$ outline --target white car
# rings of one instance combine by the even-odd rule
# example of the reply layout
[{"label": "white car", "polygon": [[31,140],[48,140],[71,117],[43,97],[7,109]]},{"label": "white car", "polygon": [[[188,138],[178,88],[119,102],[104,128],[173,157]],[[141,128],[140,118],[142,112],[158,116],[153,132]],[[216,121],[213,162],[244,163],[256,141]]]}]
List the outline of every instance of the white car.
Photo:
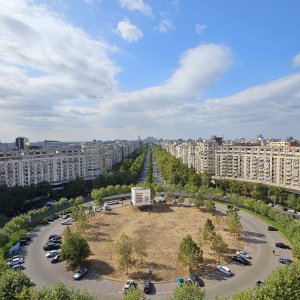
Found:
[{"label": "white car", "polygon": [[62,221],[61,224],[64,225],[71,225],[71,222],[66,220],[67,221]]},{"label": "white car", "polygon": [[227,267],[222,265],[219,265],[218,267],[217,265],[217,269],[221,272],[228,276],[231,276],[232,274],[231,270]]},{"label": "white car", "polygon": [[84,267],[85,268],[82,268],[75,273],[73,277],[75,280],[79,280],[81,277],[87,273],[88,269]]},{"label": "white car", "polygon": [[236,251],[236,254],[239,256],[247,259],[251,259],[251,256],[246,252],[241,250],[237,250],[239,251]]},{"label": "white car", "polygon": [[58,250],[54,250],[49,252],[45,255],[47,258],[50,258],[55,256],[61,252]]},{"label": "white car", "polygon": [[23,256],[21,255],[16,255],[12,257],[7,260],[9,262],[14,260],[15,259],[20,259],[24,260]]},{"label": "white car", "polygon": [[24,259],[21,257],[17,257],[19,258],[15,258],[11,260],[6,264],[11,267],[12,267],[19,264],[23,264],[24,263]]},{"label": "white car", "polygon": [[73,218],[70,217],[65,220],[68,222],[73,222],[77,221]]},{"label": "white car", "polygon": [[133,280],[129,279],[130,280],[127,280],[123,288],[123,293],[127,293],[127,291],[131,288],[135,287],[136,285],[136,284]]}]

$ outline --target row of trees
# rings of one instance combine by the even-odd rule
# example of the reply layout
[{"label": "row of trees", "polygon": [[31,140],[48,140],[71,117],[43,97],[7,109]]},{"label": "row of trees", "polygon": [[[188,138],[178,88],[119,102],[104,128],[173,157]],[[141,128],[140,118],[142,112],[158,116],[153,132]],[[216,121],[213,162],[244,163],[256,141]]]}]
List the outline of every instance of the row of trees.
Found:
[{"label": "row of trees", "polygon": [[14,187],[10,187],[10,188],[5,185],[0,185],[0,213],[7,216],[11,216],[17,212],[21,213],[23,211],[28,200],[32,199],[43,198],[43,197],[47,198],[49,193],[51,192],[52,188],[50,184],[46,182],[41,182],[36,185],[32,185],[25,187],[18,186]]},{"label": "row of trees", "polygon": [[143,144],[143,146],[127,157],[118,165],[116,166],[108,173],[99,175],[93,182],[93,188],[97,189],[111,185],[113,186],[118,185],[128,185],[136,183],[143,166],[143,165],[147,151],[147,146]]},{"label": "row of trees", "polygon": [[172,156],[165,150],[155,145],[154,144],[153,148],[158,165],[161,173],[164,179],[170,184],[179,185],[181,188],[186,187],[193,187],[197,190],[201,184],[207,184],[205,176],[200,175],[192,168],[190,168],[182,163],[180,160]]},{"label": "row of trees", "polygon": [[152,148],[150,148],[148,156],[148,173],[146,178],[145,183],[149,185],[150,184],[152,184],[154,180],[153,171],[153,163],[152,159],[153,155]]},{"label": "row of trees", "polygon": [[290,208],[296,210],[300,210],[300,200],[299,196],[293,193],[285,191],[282,187],[270,186],[259,183],[254,183],[242,181],[232,180],[216,180],[216,186],[222,190],[226,195],[226,193],[237,194],[243,196],[250,197],[257,200],[263,200],[266,202],[271,202],[275,204],[279,204]]}]

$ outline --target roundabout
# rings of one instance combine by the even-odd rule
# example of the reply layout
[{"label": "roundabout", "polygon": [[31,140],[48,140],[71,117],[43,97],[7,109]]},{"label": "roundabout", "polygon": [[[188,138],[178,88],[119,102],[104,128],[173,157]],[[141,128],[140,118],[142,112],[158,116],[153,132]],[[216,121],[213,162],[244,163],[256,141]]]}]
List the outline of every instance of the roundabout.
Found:
[{"label": "roundabout", "polygon": [[[275,242],[286,242],[278,232],[271,232],[267,230],[267,224],[253,216],[243,211],[240,211],[241,220],[243,227],[244,250],[250,253],[252,257],[252,266],[244,266],[232,262],[226,265],[232,270],[234,276],[227,277],[215,269],[201,276],[205,283],[206,299],[213,299],[217,295],[228,296],[239,290],[254,286],[258,280],[264,280],[278,265],[278,257],[291,258],[291,252],[286,249],[276,249],[275,256],[273,253]],[[61,234],[65,227],[60,224],[60,220],[45,227],[40,226],[34,229],[31,233],[34,242],[24,249],[25,261],[25,273],[30,276],[35,283],[40,287],[45,285],[50,286],[54,285],[56,281],[60,280],[70,286],[75,286],[79,288],[85,288],[97,295],[101,299],[120,299],[122,296],[122,289],[124,284],[124,280],[111,280],[115,278],[108,275],[103,275],[103,273],[89,272],[79,281],[73,281],[73,273],[65,271],[65,264],[61,263],[53,265],[46,258],[41,246],[47,241],[49,234]],[[151,299],[168,299],[176,286],[176,278],[171,278],[168,282],[154,282],[154,288],[152,294],[148,297]],[[217,204],[217,213],[225,214],[227,208],[223,205]],[[90,258],[92,264],[98,261],[97,255],[94,261],[92,255]],[[192,219],[185,227],[194,226]],[[159,246],[156,251],[163,252]],[[181,276],[185,275],[183,272],[175,276]],[[119,210],[116,207],[113,212]],[[195,208],[183,208],[187,210]],[[95,251],[92,245],[92,252]]]}]

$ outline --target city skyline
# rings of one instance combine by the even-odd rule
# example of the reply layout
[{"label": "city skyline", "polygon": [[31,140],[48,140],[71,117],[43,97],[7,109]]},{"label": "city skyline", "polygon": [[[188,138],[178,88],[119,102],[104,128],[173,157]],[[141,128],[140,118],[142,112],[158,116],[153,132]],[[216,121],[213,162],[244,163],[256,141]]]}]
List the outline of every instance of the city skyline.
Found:
[{"label": "city skyline", "polygon": [[223,4],[219,1],[185,1],[123,0],[31,1],[20,0],[3,2],[0,14],[0,107],[1,111],[0,128],[0,142],[12,142],[17,136],[26,136],[32,141],[51,139],[71,141],[135,139],[139,136],[153,136],[171,139],[209,137],[213,135],[223,135],[227,138],[242,137],[254,137],[261,132],[265,137],[283,138],[290,136],[298,137],[300,102],[300,43],[298,39],[299,19],[297,15],[300,4],[292,0],[288,4],[284,1],[250,1],[242,4],[232,0]]}]

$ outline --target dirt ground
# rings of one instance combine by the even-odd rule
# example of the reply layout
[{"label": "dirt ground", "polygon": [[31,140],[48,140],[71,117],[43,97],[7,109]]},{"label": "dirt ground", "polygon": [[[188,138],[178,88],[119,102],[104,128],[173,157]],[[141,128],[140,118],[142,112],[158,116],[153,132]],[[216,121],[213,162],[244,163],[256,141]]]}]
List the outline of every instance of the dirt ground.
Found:
[{"label": "dirt ground", "polygon": [[[228,232],[224,230],[226,226],[225,216],[219,214],[219,217],[200,211],[194,207],[172,206],[161,204],[156,206],[152,206],[150,212],[146,209],[143,211],[132,206],[116,207],[111,211],[105,213],[99,212],[90,220],[90,224],[84,235],[88,240],[92,254],[88,260],[89,267],[96,276],[103,275],[108,278],[124,280],[130,277],[134,279],[141,279],[147,276],[150,269],[152,271],[152,281],[167,281],[176,279],[179,276],[188,276],[188,271],[177,262],[177,253],[179,244],[185,235],[190,234],[197,243],[199,228],[204,226],[207,218],[211,218],[216,227],[217,231],[223,238],[229,247],[228,253],[221,258],[220,263],[225,262],[237,247],[242,247],[235,242]],[[133,240],[136,239],[139,234],[143,234],[147,244],[147,256],[143,260],[143,265],[140,264],[140,258],[136,256],[136,261],[135,266],[129,269],[129,275],[126,275],[124,271],[118,270],[118,257],[112,250],[113,246],[113,242],[117,241],[120,236],[123,232]],[[201,248],[203,251],[204,262],[199,271],[199,275],[214,269],[218,262],[217,256],[210,250],[209,246],[205,245]]]}]

